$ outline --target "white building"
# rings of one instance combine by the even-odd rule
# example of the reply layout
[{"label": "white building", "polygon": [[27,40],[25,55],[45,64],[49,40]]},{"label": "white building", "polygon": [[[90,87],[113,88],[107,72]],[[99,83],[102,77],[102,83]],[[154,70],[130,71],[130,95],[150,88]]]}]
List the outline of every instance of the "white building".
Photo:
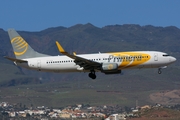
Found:
[{"label": "white building", "polygon": [[113,114],[111,115],[107,118],[104,120],[126,120],[126,115],[124,114]]}]

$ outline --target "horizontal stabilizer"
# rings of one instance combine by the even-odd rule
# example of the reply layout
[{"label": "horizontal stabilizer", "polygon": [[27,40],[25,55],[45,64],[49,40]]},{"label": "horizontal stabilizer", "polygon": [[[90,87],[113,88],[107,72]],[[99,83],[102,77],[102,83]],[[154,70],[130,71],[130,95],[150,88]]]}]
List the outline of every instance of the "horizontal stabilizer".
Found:
[{"label": "horizontal stabilizer", "polygon": [[25,60],[18,59],[14,58],[10,58],[10,57],[5,56],[3,57],[11,61],[21,63],[27,63],[27,61]]}]

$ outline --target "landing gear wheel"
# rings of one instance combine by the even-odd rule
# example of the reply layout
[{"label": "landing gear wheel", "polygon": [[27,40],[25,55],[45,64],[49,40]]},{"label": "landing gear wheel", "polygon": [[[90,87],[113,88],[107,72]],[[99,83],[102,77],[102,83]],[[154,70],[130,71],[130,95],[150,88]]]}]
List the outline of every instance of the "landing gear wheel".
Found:
[{"label": "landing gear wheel", "polygon": [[91,73],[89,73],[89,77],[92,78],[93,74]]},{"label": "landing gear wheel", "polygon": [[94,73],[92,79],[96,79],[96,75]]},{"label": "landing gear wheel", "polygon": [[89,73],[89,77],[93,79],[96,79],[95,71],[91,71],[91,73]]}]

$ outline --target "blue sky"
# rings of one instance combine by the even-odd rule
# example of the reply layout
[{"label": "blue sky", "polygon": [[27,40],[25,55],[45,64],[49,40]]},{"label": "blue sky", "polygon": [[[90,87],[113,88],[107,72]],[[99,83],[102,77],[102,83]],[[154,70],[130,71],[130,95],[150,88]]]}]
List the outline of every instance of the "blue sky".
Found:
[{"label": "blue sky", "polygon": [[40,31],[46,29],[50,27],[57,27],[59,26],[70,27],[77,24],[83,24],[90,23],[98,27],[103,27],[107,25],[113,25],[120,24],[118,25],[129,24],[138,24],[142,26],[147,25],[160,26],[164,27],[169,26],[175,26],[180,28],[180,0],[0,0],[0,28],[6,30],[9,28],[15,28],[16,30],[33,31]]}]

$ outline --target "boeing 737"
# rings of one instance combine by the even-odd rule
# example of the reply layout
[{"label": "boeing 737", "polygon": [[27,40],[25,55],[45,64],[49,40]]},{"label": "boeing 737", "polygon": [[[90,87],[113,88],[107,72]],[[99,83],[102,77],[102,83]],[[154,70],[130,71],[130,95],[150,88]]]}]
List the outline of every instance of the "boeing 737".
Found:
[{"label": "boeing 737", "polygon": [[9,59],[15,63],[15,65],[23,67],[34,70],[49,72],[89,72],[89,77],[93,79],[96,79],[96,74],[94,73],[99,71],[106,74],[119,74],[124,69],[131,69],[152,68],[158,68],[158,73],[161,74],[161,69],[166,67],[170,64],[176,61],[176,58],[169,55],[167,53],[155,51],[142,51],[120,52],[99,53],[93,54],[84,54],[78,55],[75,53],[71,54],[65,51],[58,41],[56,41],[56,44],[59,51],[59,52],[64,55],[58,56],[52,56],[36,52],[14,29],[9,29],[8,32],[15,56],[17,58],[13,58],[5,56],[5,58]]}]

